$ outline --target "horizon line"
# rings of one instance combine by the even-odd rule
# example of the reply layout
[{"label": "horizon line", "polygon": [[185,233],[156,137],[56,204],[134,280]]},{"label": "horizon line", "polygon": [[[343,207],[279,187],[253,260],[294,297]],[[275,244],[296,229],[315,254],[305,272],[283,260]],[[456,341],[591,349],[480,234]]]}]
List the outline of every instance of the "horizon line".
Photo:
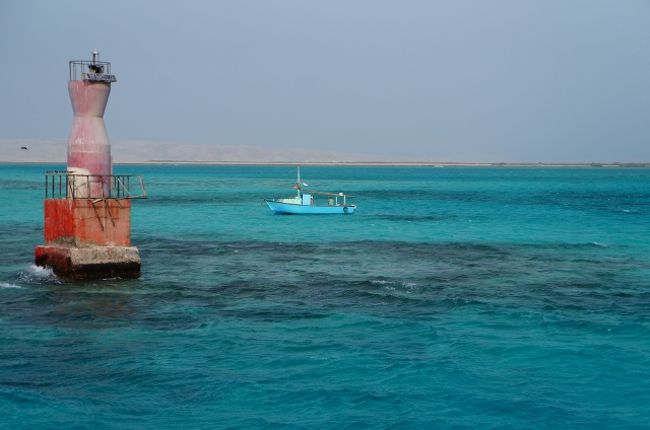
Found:
[{"label": "horizon line", "polygon": [[[273,161],[253,160],[242,161],[238,160],[181,160],[165,159],[155,160],[139,161],[118,161],[111,164],[116,165],[146,165],[150,164],[159,165],[177,164],[196,165],[246,165],[250,166],[263,165],[291,166],[300,165],[329,166],[383,166],[441,167],[637,167],[646,168],[650,167],[650,162],[495,162],[433,161],[316,161],[294,160]],[[0,164],[66,164],[65,160],[59,161],[10,161],[0,160]]]}]

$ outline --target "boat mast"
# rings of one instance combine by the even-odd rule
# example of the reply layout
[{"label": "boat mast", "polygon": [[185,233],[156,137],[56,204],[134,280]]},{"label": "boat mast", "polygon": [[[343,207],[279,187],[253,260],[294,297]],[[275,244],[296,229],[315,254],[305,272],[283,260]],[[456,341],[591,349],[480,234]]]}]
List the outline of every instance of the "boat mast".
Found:
[{"label": "boat mast", "polygon": [[300,176],[300,166],[297,166],[297,176],[296,183],[297,197],[299,197],[301,196],[301,192],[302,186]]}]

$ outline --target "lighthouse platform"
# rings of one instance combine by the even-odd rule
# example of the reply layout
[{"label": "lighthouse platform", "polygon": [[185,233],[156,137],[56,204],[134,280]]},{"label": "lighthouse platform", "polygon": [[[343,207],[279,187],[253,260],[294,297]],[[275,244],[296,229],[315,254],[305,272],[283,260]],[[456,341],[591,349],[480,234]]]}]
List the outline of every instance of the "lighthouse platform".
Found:
[{"label": "lighthouse platform", "polygon": [[91,279],[115,277],[134,278],[140,276],[140,256],[137,248],[132,246],[130,240],[131,218],[131,199],[147,198],[142,177],[135,175],[83,175],[56,171],[46,173],[45,178],[46,195],[44,202],[44,234],[45,244],[37,246],[35,250],[35,261],[37,265],[51,267],[58,276],[71,279]]}]

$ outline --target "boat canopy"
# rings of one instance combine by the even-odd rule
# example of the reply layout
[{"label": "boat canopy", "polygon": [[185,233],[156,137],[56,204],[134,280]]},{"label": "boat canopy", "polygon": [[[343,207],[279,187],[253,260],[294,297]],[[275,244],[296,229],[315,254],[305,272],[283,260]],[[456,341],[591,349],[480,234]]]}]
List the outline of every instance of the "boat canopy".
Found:
[{"label": "boat canopy", "polygon": [[337,193],[327,192],[318,191],[310,190],[310,193],[313,194],[322,195],[333,196],[344,197],[342,196],[349,197],[353,197],[355,196],[348,195],[341,192]]}]

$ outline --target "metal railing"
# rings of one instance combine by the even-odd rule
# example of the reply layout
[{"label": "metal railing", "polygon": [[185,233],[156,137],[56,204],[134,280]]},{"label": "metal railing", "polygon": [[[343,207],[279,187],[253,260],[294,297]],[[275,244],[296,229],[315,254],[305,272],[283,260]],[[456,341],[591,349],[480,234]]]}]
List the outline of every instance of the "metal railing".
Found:
[{"label": "metal railing", "polygon": [[80,79],[84,80],[104,82],[117,82],[115,75],[111,74],[111,62],[75,60],[77,61],[69,61],[69,72],[70,80],[76,80]]},{"label": "metal railing", "polygon": [[95,175],[75,174],[64,171],[49,171],[45,173],[45,199],[65,198],[72,199],[147,199],[143,178],[139,175]]}]

